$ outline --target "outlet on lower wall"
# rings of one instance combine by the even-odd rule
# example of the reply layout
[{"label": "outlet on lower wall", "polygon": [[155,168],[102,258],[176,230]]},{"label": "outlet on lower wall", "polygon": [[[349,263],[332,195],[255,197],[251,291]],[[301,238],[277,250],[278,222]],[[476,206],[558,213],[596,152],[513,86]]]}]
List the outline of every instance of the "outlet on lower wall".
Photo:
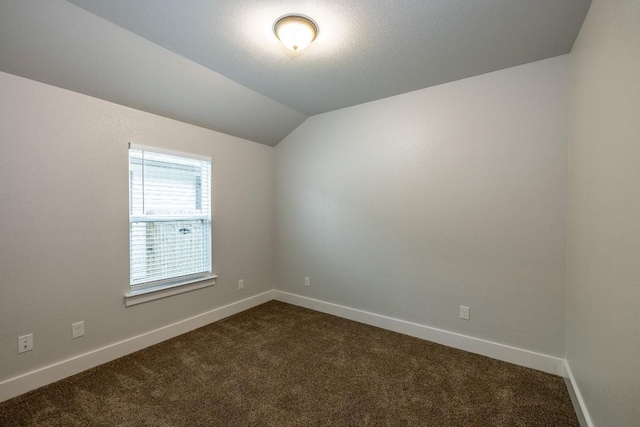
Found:
[{"label": "outlet on lower wall", "polygon": [[304,286],[309,287],[310,285],[310,279],[309,277],[305,277],[304,284]]},{"label": "outlet on lower wall", "polygon": [[239,290],[244,289],[244,279],[240,279],[238,282],[238,288]]},{"label": "outlet on lower wall", "polygon": [[85,332],[84,331],[84,321],[79,321],[81,322],[73,323],[72,326],[72,338],[74,339],[79,337],[84,336]]},{"label": "outlet on lower wall", "polygon": [[470,318],[470,308],[466,306],[460,306],[460,318],[464,320],[469,320]]},{"label": "outlet on lower wall", "polygon": [[33,350],[33,334],[30,334],[18,337],[18,353],[21,353]]}]

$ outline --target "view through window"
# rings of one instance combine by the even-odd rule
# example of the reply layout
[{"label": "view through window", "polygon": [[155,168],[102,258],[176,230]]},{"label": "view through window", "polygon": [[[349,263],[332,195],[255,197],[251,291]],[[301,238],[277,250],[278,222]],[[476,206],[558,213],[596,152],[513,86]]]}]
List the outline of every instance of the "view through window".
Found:
[{"label": "view through window", "polygon": [[137,147],[132,145],[129,151],[130,237],[130,282],[132,292],[160,289],[194,281],[211,275],[211,162],[207,159],[177,155],[146,147]]}]

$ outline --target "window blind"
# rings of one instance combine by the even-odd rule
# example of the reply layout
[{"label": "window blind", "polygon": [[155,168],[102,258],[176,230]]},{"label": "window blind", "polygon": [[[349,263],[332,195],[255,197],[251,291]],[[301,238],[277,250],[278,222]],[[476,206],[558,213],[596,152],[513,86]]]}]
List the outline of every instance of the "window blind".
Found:
[{"label": "window blind", "polygon": [[154,151],[150,149],[132,146],[129,151],[130,237],[130,284],[133,292],[143,290],[170,286],[211,274],[211,161]]}]

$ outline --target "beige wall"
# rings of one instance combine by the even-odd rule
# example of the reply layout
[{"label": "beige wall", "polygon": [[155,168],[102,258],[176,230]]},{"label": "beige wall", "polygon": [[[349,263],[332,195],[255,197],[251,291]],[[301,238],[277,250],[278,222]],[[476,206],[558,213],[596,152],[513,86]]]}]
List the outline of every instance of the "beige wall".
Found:
[{"label": "beige wall", "polygon": [[[567,117],[569,58],[562,56],[311,117],[276,147],[277,289],[555,356],[564,356],[565,298]],[[471,306],[471,321],[459,319],[459,305]],[[304,276],[311,277],[311,287],[304,287]]]},{"label": "beige wall", "polygon": [[[193,316],[272,288],[273,170],[273,149],[269,147],[10,75],[0,73],[0,374],[0,382],[17,375]],[[128,289],[128,167],[127,144],[131,142],[212,156],[213,192],[213,268],[220,277],[216,286],[127,308],[123,304],[123,295]],[[17,355],[17,336],[34,333],[35,350]],[[85,320],[86,336],[71,340],[71,323]],[[236,281],[245,278],[245,290],[238,291]]]},{"label": "beige wall", "polygon": [[567,342],[567,359],[595,426],[637,427],[640,420],[640,238],[640,2],[629,0],[594,0],[571,55],[571,113],[569,167]]}]

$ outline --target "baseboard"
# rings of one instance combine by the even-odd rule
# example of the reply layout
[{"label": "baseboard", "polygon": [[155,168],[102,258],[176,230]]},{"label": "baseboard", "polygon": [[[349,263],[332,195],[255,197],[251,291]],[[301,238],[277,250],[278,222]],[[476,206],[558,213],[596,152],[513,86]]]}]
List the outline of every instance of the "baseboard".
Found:
[{"label": "baseboard", "polygon": [[274,290],[273,295],[276,300],[307,308],[329,314],[404,334],[500,360],[522,366],[565,377],[566,376],[564,359],[505,345],[427,326],[356,309],[322,301],[281,291]]},{"label": "baseboard", "polygon": [[0,382],[0,402],[13,398],[22,394],[118,358],[161,342],[267,302],[273,299],[272,291],[268,291],[261,294],[229,304],[175,323],[77,356],[68,359]]},{"label": "baseboard", "polygon": [[594,424],[590,416],[583,398],[569,365],[565,359],[565,373],[566,371],[565,381],[575,412],[581,427],[594,427]]},{"label": "baseboard", "polygon": [[538,353],[402,320],[280,291],[273,290],[239,301],[181,321],[68,359],[0,382],[0,402],[13,398],[27,392],[161,342],[267,302],[273,299],[408,335],[526,367],[569,378],[570,382],[570,392],[580,421],[585,423],[586,427],[593,427],[585,407],[584,402],[569,368],[564,359]]}]

